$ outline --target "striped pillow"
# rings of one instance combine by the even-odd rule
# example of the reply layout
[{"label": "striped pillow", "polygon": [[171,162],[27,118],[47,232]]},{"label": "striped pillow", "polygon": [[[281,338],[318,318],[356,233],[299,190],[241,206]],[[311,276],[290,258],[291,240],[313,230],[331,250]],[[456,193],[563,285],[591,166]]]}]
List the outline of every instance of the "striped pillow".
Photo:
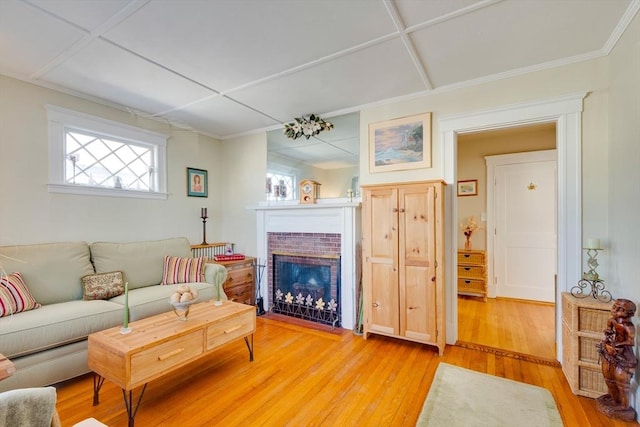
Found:
[{"label": "striped pillow", "polygon": [[0,287],[3,287],[11,296],[15,304],[15,309],[14,313],[17,313],[34,309],[41,307],[41,304],[37,303],[35,299],[28,289],[19,271],[0,278]]},{"label": "striped pillow", "polygon": [[164,261],[163,278],[161,284],[166,285],[183,283],[204,282],[204,267],[207,257],[189,258],[184,258],[168,256],[165,256]]},{"label": "striped pillow", "polygon": [[11,294],[5,287],[0,285],[0,317],[8,316],[16,312],[16,305],[14,300]]}]

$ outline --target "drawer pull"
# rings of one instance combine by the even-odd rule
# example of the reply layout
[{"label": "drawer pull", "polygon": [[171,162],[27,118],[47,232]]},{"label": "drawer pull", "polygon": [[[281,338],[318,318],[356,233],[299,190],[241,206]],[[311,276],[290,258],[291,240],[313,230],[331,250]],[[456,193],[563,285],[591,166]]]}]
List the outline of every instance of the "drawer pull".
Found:
[{"label": "drawer pull", "polygon": [[244,325],[241,324],[231,328],[224,331],[225,334],[229,334],[237,330],[241,329]]},{"label": "drawer pull", "polygon": [[169,358],[177,355],[184,351],[184,348],[180,348],[166,354],[158,356],[158,360],[161,361],[163,361]]},{"label": "drawer pull", "polygon": [[471,255],[469,254],[464,254],[462,255],[466,258],[470,258]]},{"label": "drawer pull", "polygon": [[469,267],[464,267],[465,272],[466,271],[470,271],[472,269]]}]

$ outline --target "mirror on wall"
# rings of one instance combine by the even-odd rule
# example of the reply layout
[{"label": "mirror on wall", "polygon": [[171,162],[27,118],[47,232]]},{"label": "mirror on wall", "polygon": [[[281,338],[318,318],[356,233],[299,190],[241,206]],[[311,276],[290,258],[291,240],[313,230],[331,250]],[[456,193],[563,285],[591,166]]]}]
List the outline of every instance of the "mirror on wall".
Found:
[{"label": "mirror on wall", "polygon": [[274,197],[273,188],[285,186],[283,199],[297,199],[297,183],[304,179],[310,179],[320,183],[319,198],[326,198],[347,197],[350,188],[355,194],[360,191],[357,185],[359,172],[359,112],[332,117],[322,117],[333,124],[334,128],[309,139],[303,137],[294,140],[286,137],[282,128],[267,132],[267,174],[273,178],[269,181],[272,185],[272,192],[266,197]]}]

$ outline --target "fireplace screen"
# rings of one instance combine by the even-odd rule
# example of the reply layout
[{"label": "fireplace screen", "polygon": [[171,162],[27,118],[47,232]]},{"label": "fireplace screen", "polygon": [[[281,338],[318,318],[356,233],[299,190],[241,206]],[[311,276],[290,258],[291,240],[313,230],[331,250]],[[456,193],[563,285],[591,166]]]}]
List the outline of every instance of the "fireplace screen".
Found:
[{"label": "fireplace screen", "polygon": [[272,299],[273,303],[272,312],[337,327],[341,326],[340,321],[340,256],[317,256],[282,254],[273,253],[273,292]]}]

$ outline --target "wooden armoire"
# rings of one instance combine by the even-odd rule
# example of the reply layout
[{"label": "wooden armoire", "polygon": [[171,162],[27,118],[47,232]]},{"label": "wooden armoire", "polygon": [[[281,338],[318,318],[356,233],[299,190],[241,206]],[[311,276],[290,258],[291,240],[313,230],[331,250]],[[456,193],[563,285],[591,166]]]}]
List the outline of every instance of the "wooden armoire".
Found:
[{"label": "wooden armoire", "polygon": [[444,204],[444,183],[440,181],[418,182],[369,186],[363,186],[362,229],[364,317],[364,339],[370,334],[377,334],[424,343],[436,346],[441,356],[445,350],[445,305],[443,220]]}]

